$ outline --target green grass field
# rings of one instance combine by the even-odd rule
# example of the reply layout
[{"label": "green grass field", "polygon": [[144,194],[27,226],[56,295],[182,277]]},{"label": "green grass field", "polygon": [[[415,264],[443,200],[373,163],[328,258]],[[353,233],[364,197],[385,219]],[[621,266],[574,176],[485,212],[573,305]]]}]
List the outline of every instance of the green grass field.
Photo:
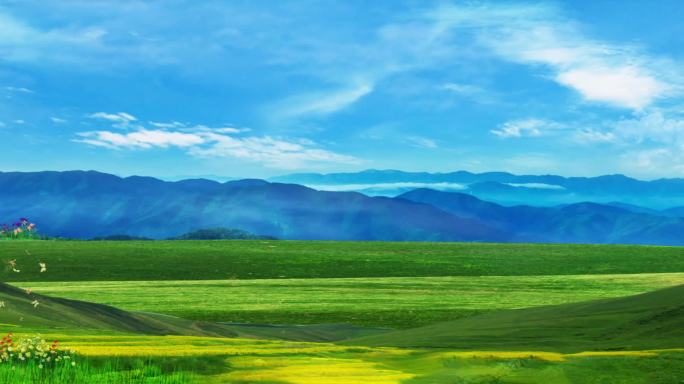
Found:
[{"label": "green grass field", "polygon": [[[629,296],[684,284],[684,248],[666,247],[506,244],[402,243],[270,241],[174,241],[144,242],[0,241],[0,259],[16,259],[20,274],[6,268],[3,279],[40,294],[106,304],[137,313],[118,312],[110,308],[40,296],[43,304],[34,309],[23,290],[3,289],[0,296],[9,306],[0,310],[1,327],[16,332],[63,333],[58,337],[81,354],[82,363],[76,370],[57,372],[54,377],[74,381],[88,377],[92,383],[182,383],[344,384],[373,382],[378,384],[609,383],[677,383],[684,379],[684,321],[679,288],[635,296]],[[0,364],[0,381],[33,383],[44,374],[32,366],[10,371]],[[346,326],[266,327],[259,324],[317,324],[344,323],[373,328],[357,328]],[[196,320],[254,324],[249,326],[195,322],[146,312],[171,315]],[[47,262],[48,272],[39,274],[38,261]],[[167,332],[194,336],[144,336]],[[305,341],[343,340],[337,344]],[[380,331],[377,326],[398,329]]]},{"label": "green grass field", "polygon": [[492,310],[568,303],[603,298],[626,296],[684,283],[684,273],[653,274],[536,276],[483,276],[373,278],[287,279],[179,281],[38,282],[18,283],[18,285],[46,295],[76,299],[106,304],[127,310],[161,313],[190,319],[232,322],[290,324],[343,323],[375,327],[410,328],[463,317]]},{"label": "green grass field", "polygon": [[3,382],[36,383],[30,379],[39,378],[38,382],[54,384],[67,382],[105,384],[153,383],[164,384],[190,383],[289,384],[426,384],[445,383],[492,384],[496,383],[559,384],[576,383],[667,384],[678,383],[684,376],[684,350],[617,351],[602,353],[569,354],[533,351],[495,352],[384,348],[359,346],[343,346],[326,343],[309,343],[243,339],[210,338],[204,337],[92,336],[46,335],[63,341],[67,345],[81,352],[76,369],[59,369],[54,376],[29,366],[23,369],[11,370],[0,366],[0,378]]},{"label": "green grass field", "polygon": [[[684,272],[684,247],[627,246],[619,245],[572,245],[443,243],[296,241],[238,241],[5,241],[0,244],[4,258],[16,258],[23,272],[14,275],[7,269],[3,281],[70,281],[193,280],[366,277],[491,276],[577,275],[590,274],[622,274]],[[41,274],[36,266],[39,260],[47,262],[49,273]]]}]

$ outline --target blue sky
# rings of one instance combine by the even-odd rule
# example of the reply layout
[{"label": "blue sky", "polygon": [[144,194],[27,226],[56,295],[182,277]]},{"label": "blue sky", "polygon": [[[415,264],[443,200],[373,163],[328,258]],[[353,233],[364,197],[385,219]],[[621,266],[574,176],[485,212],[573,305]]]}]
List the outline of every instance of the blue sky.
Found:
[{"label": "blue sky", "polygon": [[372,168],[435,171],[460,170],[572,175],[623,173],[641,178],[684,177],[684,3],[678,1],[479,2],[475,1],[168,1],[153,2],[133,1],[5,1],[0,9],[0,149],[4,156],[1,170],[92,169],[124,175],[139,174],[170,178],[189,176],[262,177],[300,171],[333,172]]}]

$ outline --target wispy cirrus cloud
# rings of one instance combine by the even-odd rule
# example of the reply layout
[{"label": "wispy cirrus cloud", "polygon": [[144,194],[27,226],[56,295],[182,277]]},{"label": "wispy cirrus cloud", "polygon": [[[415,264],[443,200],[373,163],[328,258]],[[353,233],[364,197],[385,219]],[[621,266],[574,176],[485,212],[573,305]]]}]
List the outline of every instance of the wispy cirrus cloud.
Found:
[{"label": "wispy cirrus cloud", "polygon": [[31,25],[27,22],[0,10],[0,53],[4,60],[16,62],[34,62],[45,61],[72,62],[77,61],[83,50],[91,49],[95,47],[101,42],[101,38],[106,34],[106,30],[96,27],[76,28],[72,26],[67,26],[52,28],[41,28]]},{"label": "wispy cirrus cloud", "polygon": [[[88,115],[89,118],[104,121],[111,123],[113,127],[121,129],[127,129],[131,128],[134,123],[137,122],[137,118],[129,113],[123,112],[112,113],[102,112],[96,112]],[[140,127],[137,124],[136,127]]]},{"label": "wispy cirrus cloud", "polygon": [[359,159],[349,156],[340,154],[316,147],[314,143],[308,140],[288,141],[267,136],[259,137],[236,137],[225,135],[208,135],[209,145],[205,147],[194,147],[188,152],[192,155],[203,157],[229,157],[252,161],[261,163],[270,168],[289,169],[296,169],[311,163],[360,164]]},{"label": "wispy cirrus cloud", "polygon": [[432,139],[427,138],[418,136],[411,136],[406,139],[408,143],[415,147],[422,148],[433,149],[438,148],[438,145],[436,141]]},{"label": "wispy cirrus cloud", "polygon": [[89,115],[90,118],[106,120],[111,122],[120,123],[129,123],[134,121],[138,121],[136,117],[130,114],[123,112],[113,113],[101,112],[97,112]]},{"label": "wispy cirrus cloud", "polygon": [[276,115],[280,118],[292,118],[308,116],[321,116],[336,112],[348,107],[356,102],[371,92],[374,88],[369,84],[364,83],[348,87],[344,87],[337,89],[315,92],[292,96],[278,103],[276,107]]},{"label": "wispy cirrus cloud", "polygon": [[585,128],[576,130],[573,134],[573,138],[575,142],[582,143],[615,143],[617,139],[616,135],[614,133],[588,128],[590,129]]},{"label": "wispy cirrus cloud", "polygon": [[7,91],[12,92],[28,94],[33,93],[35,92],[29,88],[23,87],[5,86],[4,89]]},{"label": "wispy cirrus cloud", "polygon": [[67,122],[67,120],[66,119],[54,116],[53,116],[49,119],[54,123],[59,124],[63,124]]},{"label": "wispy cirrus cloud", "polygon": [[153,126],[157,128],[165,129],[172,128],[181,128],[186,127],[186,124],[177,121],[167,122],[159,122],[149,121],[148,123]]},{"label": "wispy cirrus cloud", "polygon": [[681,76],[674,62],[648,54],[637,46],[606,42],[586,36],[579,23],[566,17],[558,7],[549,4],[491,3],[471,5],[448,5],[430,13],[431,17],[446,30],[458,31],[470,34],[480,46],[484,47],[500,58],[508,61],[547,68],[551,79],[559,84],[575,90],[586,100],[639,111],[660,99],[681,91]]}]

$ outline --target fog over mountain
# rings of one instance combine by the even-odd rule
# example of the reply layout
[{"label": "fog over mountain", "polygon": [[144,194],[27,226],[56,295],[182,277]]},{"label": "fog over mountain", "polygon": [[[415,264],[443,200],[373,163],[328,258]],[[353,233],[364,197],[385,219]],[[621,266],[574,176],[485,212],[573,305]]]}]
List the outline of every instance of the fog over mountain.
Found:
[{"label": "fog over mountain", "polygon": [[324,190],[337,190],[356,191],[372,195],[395,196],[417,188],[427,188],[446,191],[458,191],[471,194],[485,200],[492,201],[505,205],[517,205],[521,204],[550,206],[583,202],[611,203],[616,202],[660,210],[684,205],[684,179],[677,178],[648,181],[639,180],[618,174],[593,177],[566,177],[554,175],[519,175],[503,172],[472,173],[465,171],[458,171],[446,173],[408,172],[393,170],[367,170],[362,172],[321,174],[313,173],[297,173],[271,178],[271,181],[294,183],[305,185]]}]

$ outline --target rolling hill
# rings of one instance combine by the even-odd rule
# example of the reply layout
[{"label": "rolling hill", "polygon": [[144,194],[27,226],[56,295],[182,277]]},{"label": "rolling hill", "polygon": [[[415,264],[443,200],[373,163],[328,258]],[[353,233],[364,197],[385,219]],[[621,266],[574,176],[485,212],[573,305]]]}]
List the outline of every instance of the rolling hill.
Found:
[{"label": "rolling hill", "polygon": [[298,185],[273,183],[257,180],[244,180],[221,183],[205,180],[190,180],[167,182],[152,178],[135,176],[124,178],[97,172],[72,171],[68,172],[0,173],[0,217],[13,221],[20,217],[27,217],[39,224],[41,233],[52,236],[79,238],[103,237],[114,234],[153,238],[157,239],[173,237],[199,229],[224,227],[240,229],[256,234],[284,239],[389,240],[482,241],[506,241],[509,235],[489,227],[475,219],[464,219],[424,204],[380,197],[370,197],[354,192],[339,193],[318,191]]},{"label": "rolling hill", "polygon": [[[34,293],[28,293],[24,290],[5,283],[0,283],[0,299],[4,305],[0,313],[0,321],[11,329],[51,329],[56,331],[93,330],[118,333],[132,333],[156,335],[173,334],[216,335],[222,334],[200,329],[202,323],[164,321],[153,317],[124,311],[109,306],[81,301],[50,297]],[[35,300],[39,303],[35,308],[32,304]]]},{"label": "rolling hill", "polygon": [[413,329],[360,338],[344,342],[353,345],[406,347],[417,348],[447,348],[461,350],[535,350],[570,352],[597,350],[634,350],[668,348],[680,348],[684,346],[684,284],[674,287],[627,297],[551,306],[499,311]]},{"label": "rolling hill", "polygon": [[515,241],[526,242],[591,243],[633,243],[671,245],[681,245],[684,241],[680,235],[684,230],[684,219],[642,211],[611,205],[605,205],[587,202],[551,207],[514,206],[508,207],[480,200],[472,195],[456,192],[446,192],[428,189],[417,189],[401,195],[398,198],[431,205],[460,217],[477,219],[492,227],[511,234]]},{"label": "rolling hill", "polygon": [[[373,328],[363,328],[345,324],[287,325],[231,324],[188,320],[172,316],[143,312],[130,312],[106,305],[47,296],[23,290],[8,284],[0,283],[0,300],[4,306],[0,310],[0,323],[9,331],[26,333],[36,330],[43,332],[58,332],[71,334],[89,332],[104,334],[173,335],[219,337],[235,337],[258,338],[316,342],[323,341],[336,341],[350,338],[387,332],[387,329]],[[35,299],[39,303],[35,308],[32,303]]]}]

